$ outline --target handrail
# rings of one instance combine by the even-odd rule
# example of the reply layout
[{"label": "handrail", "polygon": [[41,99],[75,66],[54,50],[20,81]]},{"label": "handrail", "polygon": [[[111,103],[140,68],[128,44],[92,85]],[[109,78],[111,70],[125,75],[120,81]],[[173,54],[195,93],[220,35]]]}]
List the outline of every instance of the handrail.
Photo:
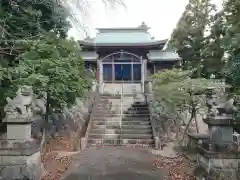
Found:
[{"label": "handrail", "polygon": [[101,92],[99,93],[104,94],[104,88],[105,84],[102,82],[100,86],[101,86]]},{"label": "handrail", "polygon": [[121,93],[121,98],[120,102],[121,100],[120,105],[120,129],[122,127],[122,123],[123,109],[123,84],[122,82]]},{"label": "handrail", "polygon": [[145,79],[143,82],[143,93],[145,93]]}]

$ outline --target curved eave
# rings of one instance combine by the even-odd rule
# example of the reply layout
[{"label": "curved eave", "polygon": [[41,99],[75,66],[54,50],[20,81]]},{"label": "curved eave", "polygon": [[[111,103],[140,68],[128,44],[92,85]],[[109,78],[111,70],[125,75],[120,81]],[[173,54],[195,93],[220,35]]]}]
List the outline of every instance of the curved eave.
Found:
[{"label": "curved eave", "polygon": [[166,45],[164,44],[168,41],[166,40],[162,40],[160,41],[146,42],[130,43],[97,43],[93,42],[79,41],[80,45],[86,46],[101,47],[106,47],[119,46],[117,47],[122,46],[147,46],[162,45]]},{"label": "curved eave", "polygon": [[92,59],[94,58],[90,59],[82,59],[86,62],[97,62],[97,59]]},{"label": "curved eave", "polygon": [[99,57],[97,53],[95,52],[82,52],[80,53],[82,58],[83,58],[84,61],[96,61],[98,58]]},{"label": "curved eave", "polygon": [[164,50],[166,51],[156,50],[151,50],[147,55],[147,56],[149,60],[154,62],[155,60],[155,62],[166,61],[180,61],[181,59],[177,53],[173,51],[171,51],[167,50],[169,51]]},{"label": "curved eave", "polygon": [[150,62],[166,62],[177,61],[181,61],[181,58],[170,59],[164,58],[148,58]]}]

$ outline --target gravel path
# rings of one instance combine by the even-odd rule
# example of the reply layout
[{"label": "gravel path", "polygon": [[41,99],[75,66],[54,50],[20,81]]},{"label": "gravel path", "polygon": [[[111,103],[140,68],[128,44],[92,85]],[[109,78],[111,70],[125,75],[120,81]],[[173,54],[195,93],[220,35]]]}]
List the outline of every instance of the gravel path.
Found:
[{"label": "gravel path", "polygon": [[150,149],[144,148],[118,147],[104,147],[102,148],[91,148],[87,149],[74,157],[73,160],[72,166],[66,173],[65,180],[167,180],[167,169],[158,169],[153,166],[153,163],[157,156],[152,155]]}]

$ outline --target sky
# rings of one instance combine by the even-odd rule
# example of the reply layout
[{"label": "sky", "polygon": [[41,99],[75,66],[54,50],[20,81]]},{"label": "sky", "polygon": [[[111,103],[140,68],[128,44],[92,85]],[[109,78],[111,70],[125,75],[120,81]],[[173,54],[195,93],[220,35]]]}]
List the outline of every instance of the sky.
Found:
[{"label": "sky", "polygon": [[[124,27],[135,27],[139,25],[144,21],[151,29],[149,31],[153,37],[158,40],[169,38],[171,34],[183,12],[189,0],[124,0],[125,7],[121,5],[109,6],[111,5],[106,5],[100,0],[88,0],[89,3],[86,5],[88,14],[84,16],[74,7],[72,7],[72,12],[82,25],[77,25],[76,22],[74,26],[68,33],[70,37],[73,37],[78,40],[86,37],[87,35],[93,38],[96,34],[95,28],[101,28]],[[222,0],[212,0],[215,5],[220,8]],[[85,28],[82,27],[84,24]]]}]

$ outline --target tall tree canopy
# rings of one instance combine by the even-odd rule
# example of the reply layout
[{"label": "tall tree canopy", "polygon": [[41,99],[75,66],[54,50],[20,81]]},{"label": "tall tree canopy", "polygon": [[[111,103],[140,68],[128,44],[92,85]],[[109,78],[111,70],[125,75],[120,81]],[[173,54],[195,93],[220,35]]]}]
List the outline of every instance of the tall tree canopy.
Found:
[{"label": "tall tree canopy", "polygon": [[[222,9],[216,13],[215,8],[212,4],[211,5],[209,0],[195,0],[197,1],[190,0],[178,24],[171,37],[170,46],[176,48],[179,54],[183,59],[183,69],[198,68],[198,77],[200,74],[205,77],[210,77],[211,74],[213,74],[217,77],[223,77],[224,73],[222,72],[228,63],[231,67],[231,62],[240,52],[240,19],[239,21],[240,13],[240,1],[234,0],[224,0]],[[228,56],[224,55],[228,54]]]},{"label": "tall tree canopy", "polygon": [[225,27],[226,29],[225,23],[225,19],[224,12],[225,11],[221,10],[211,17],[211,21],[209,27],[209,34],[205,39],[203,48],[201,53],[203,61],[202,62],[202,73],[204,77],[208,78],[213,74],[218,78],[224,77],[223,76],[223,71],[225,64],[226,59],[224,59],[224,52],[225,52],[223,44],[223,38],[225,35]]},{"label": "tall tree canopy", "polygon": [[197,68],[197,77],[201,76],[201,63],[202,59],[201,55],[201,51],[204,45],[205,37],[205,31],[210,20],[210,13],[214,10],[214,6],[210,2],[210,0],[190,0],[188,5],[186,7],[184,12],[177,25],[172,35],[169,45],[177,50],[179,54],[182,58],[183,68],[186,69],[193,68]]},{"label": "tall tree canopy", "polygon": [[57,37],[54,33],[50,33],[40,40],[26,43],[25,46],[27,50],[25,53],[20,56],[19,65],[11,69],[13,92],[16,92],[17,89],[23,85],[28,85],[32,86],[35,94],[41,96],[43,92],[47,93],[47,103],[50,111],[61,111],[66,105],[70,106],[74,104],[77,97],[82,97],[85,90],[88,86],[87,82],[84,77],[85,73],[84,68],[84,63],[80,56],[78,44],[72,40],[67,40]]},{"label": "tall tree canopy", "polygon": [[225,34],[223,41],[225,51],[228,55],[229,58],[228,63],[229,67],[228,70],[228,74],[227,78],[228,82],[232,85],[234,90],[239,94],[240,92],[240,40],[240,18],[239,20],[240,14],[240,1],[234,0],[225,0],[223,5],[224,15],[226,19],[225,24],[226,27]]},{"label": "tall tree canopy", "polygon": [[3,114],[3,106],[6,104],[4,94],[9,90],[11,83],[8,71],[8,66],[15,66],[19,63],[15,61],[17,56],[25,51],[24,46],[21,45],[23,41],[35,40],[43,36],[46,32],[51,31],[55,32],[59,37],[65,38],[70,25],[67,20],[68,15],[66,10],[63,9],[63,7],[56,3],[58,1],[51,0],[45,1],[47,0],[2,0],[0,3],[0,69],[0,118]]},{"label": "tall tree canopy", "polygon": [[224,7],[224,12],[226,19],[226,34],[224,38],[224,42],[226,51],[231,55],[229,56],[235,56],[239,54],[240,52],[240,1],[236,0],[225,0],[223,5]]},{"label": "tall tree canopy", "polygon": [[[15,58],[23,53],[30,50],[26,49],[25,42],[32,43],[35,41],[37,42],[49,32],[54,32],[58,38],[65,39],[67,35],[70,25],[67,19],[75,20],[78,21],[71,11],[69,4],[76,3],[76,7],[74,7],[82,12],[87,12],[85,6],[88,0],[76,0],[72,1],[64,0],[1,0],[0,3],[0,87],[0,120],[3,114],[3,106],[6,104],[4,95],[11,90],[12,83],[9,71],[9,67],[14,67],[19,65],[21,58]],[[121,0],[100,0],[105,3],[109,3],[113,5],[114,3],[123,4]],[[84,13],[80,15],[85,15]]]},{"label": "tall tree canopy", "polygon": [[2,0],[0,3],[0,34],[1,38],[0,47],[0,53],[5,55],[7,54],[9,55],[14,54],[20,49],[16,47],[16,41],[19,40],[35,39],[42,35],[44,32],[53,31],[58,34],[62,37],[65,37],[69,27],[69,23],[67,21],[67,14],[63,7],[62,7],[53,0],[46,1],[44,0],[34,0],[36,1],[28,0]]}]

